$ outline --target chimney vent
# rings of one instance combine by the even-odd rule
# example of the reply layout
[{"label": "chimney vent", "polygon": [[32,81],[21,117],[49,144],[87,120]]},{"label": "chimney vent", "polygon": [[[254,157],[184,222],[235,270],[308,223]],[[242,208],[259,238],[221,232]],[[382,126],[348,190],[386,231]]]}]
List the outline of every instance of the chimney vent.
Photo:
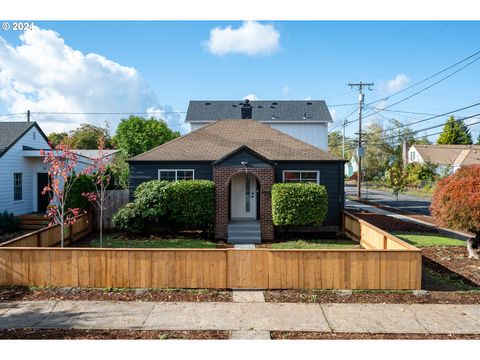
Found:
[{"label": "chimney vent", "polygon": [[252,106],[250,105],[250,101],[247,99],[246,99],[242,106],[241,111],[241,118],[244,119],[252,119]]}]

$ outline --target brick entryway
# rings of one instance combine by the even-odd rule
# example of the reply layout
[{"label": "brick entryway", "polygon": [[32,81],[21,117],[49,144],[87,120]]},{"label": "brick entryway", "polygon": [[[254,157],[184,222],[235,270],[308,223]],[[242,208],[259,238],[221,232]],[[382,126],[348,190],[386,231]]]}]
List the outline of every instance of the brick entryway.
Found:
[{"label": "brick entryway", "polygon": [[273,240],[274,236],[274,230],[272,221],[271,202],[271,189],[274,182],[274,171],[273,167],[264,168],[222,167],[214,167],[213,172],[213,180],[215,184],[216,203],[215,206],[215,239],[227,239],[227,231],[229,220],[229,184],[233,176],[241,172],[254,175],[258,181],[260,186],[259,193],[260,197],[259,201],[260,207],[257,211],[259,211],[259,219],[261,227],[261,231],[262,239],[267,240]]}]

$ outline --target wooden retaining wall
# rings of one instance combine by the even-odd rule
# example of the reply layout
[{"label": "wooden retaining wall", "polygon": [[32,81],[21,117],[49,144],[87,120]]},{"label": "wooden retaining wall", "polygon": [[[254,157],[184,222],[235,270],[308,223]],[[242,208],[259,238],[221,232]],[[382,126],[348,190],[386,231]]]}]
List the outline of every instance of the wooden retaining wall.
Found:
[{"label": "wooden retaining wall", "polygon": [[[31,238],[26,235],[21,247],[0,246],[0,285],[99,287],[104,288],[116,287],[127,288],[205,288],[298,289],[328,288],[345,289],[421,289],[421,251],[405,242],[346,212],[344,217],[345,233],[361,242],[365,249],[318,250],[226,249],[107,249],[35,247],[53,242],[57,235],[36,235]],[[87,229],[86,219],[77,222],[78,229],[73,227],[74,238]]]},{"label": "wooden retaining wall", "polygon": [[[49,227],[48,226],[8,241],[1,243],[0,247],[50,247],[59,246],[61,241],[60,225],[54,225]],[[87,214],[83,214],[76,217],[76,222],[72,225],[65,228],[64,239],[65,245],[67,245],[78,240],[86,235],[90,232],[90,222]]]}]

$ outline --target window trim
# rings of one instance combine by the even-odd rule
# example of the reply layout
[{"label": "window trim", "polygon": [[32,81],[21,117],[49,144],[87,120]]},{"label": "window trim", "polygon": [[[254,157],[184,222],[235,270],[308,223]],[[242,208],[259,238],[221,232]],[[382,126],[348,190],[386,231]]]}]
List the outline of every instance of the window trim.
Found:
[{"label": "window trim", "polygon": [[178,171],[192,171],[192,180],[195,180],[195,170],[193,169],[158,169],[158,180],[160,180],[160,172],[163,171],[175,171],[175,180],[173,181],[178,181]]},{"label": "window trim", "polygon": [[[316,173],[317,175],[317,179],[316,183],[319,184],[320,184],[320,171],[318,170],[283,170],[282,173],[282,182],[285,183],[285,173],[288,172],[298,173],[307,172]],[[300,183],[302,183],[301,181]]]},{"label": "window trim", "polygon": [[[23,173],[21,172],[14,172],[13,175],[13,200],[15,203],[24,201],[23,200]],[[19,199],[15,199],[15,192],[16,188],[15,179],[15,175],[17,175],[17,174],[21,175],[20,178],[21,178],[20,189],[20,194],[21,198]]]}]

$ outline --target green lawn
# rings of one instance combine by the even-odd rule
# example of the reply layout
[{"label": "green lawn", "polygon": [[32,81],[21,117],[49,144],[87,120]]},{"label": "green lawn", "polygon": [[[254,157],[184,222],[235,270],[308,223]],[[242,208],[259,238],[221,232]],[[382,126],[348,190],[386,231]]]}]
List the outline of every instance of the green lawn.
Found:
[{"label": "green lawn", "polygon": [[359,244],[350,240],[342,239],[337,239],[333,240],[329,239],[321,239],[303,240],[299,240],[287,241],[284,242],[271,244],[271,249],[344,249],[359,248]]},{"label": "green lawn", "polygon": [[[148,237],[149,238],[135,237],[127,237],[115,234],[104,236],[103,243],[103,247],[108,248],[215,248],[216,244],[207,240],[187,238],[182,237],[174,238]],[[96,239],[91,242],[91,247],[100,247],[99,239]]]},{"label": "green lawn", "polygon": [[404,240],[417,247],[442,246],[466,246],[466,242],[461,240],[455,239],[445,236],[433,233],[422,233],[394,232],[393,234]]}]

